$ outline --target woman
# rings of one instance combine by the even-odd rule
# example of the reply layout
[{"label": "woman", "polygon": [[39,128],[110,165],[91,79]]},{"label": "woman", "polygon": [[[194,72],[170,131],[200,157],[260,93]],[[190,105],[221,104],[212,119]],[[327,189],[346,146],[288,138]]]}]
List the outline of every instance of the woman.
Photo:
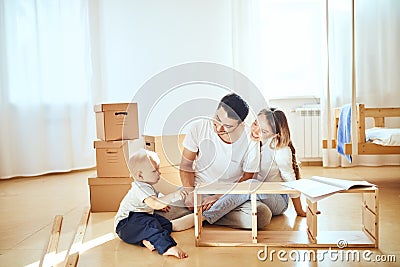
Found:
[{"label": "woman", "polygon": [[[295,150],[290,138],[290,132],[286,116],[283,111],[273,108],[269,109],[264,109],[259,112],[257,118],[252,125],[251,130],[251,138],[261,142],[261,157],[260,170],[256,179],[264,182],[271,182],[290,181],[301,178],[298,165],[296,161]],[[266,204],[271,210],[274,215],[279,215],[286,211],[288,206],[289,196],[286,194],[279,194],[275,195],[264,195],[260,196],[262,202]],[[306,217],[306,213],[303,211],[299,193],[291,196],[294,207],[298,216]]]}]

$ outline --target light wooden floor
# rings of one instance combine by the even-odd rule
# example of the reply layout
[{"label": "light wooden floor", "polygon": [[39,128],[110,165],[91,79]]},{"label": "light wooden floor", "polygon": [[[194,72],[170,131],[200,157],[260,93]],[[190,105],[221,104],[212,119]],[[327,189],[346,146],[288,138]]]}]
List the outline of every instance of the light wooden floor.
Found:
[{"label": "light wooden floor", "polygon": [[[189,254],[189,258],[181,260],[171,257],[161,256],[144,248],[126,244],[113,235],[113,213],[97,213],[91,214],[78,266],[247,266],[377,266],[400,266],[400,167],[362,167],[329,169],[320,167],[305,166],[302,170],[303,178],[315,175],[351,179],[364,179],[376,184],[380,189],[380,236],[379,249],[373,249],[370,258],[374,260],[376,255],[395,255],[397,262],[392,264],[386,263],[366,262],[361,258],[360,262],[348,262],[344,259],[332,260],[326,255],[324,262],[295,262],[287,256],[294,250],[290,248],[268,248],[269,252],[276,250],[273,260],[260,261],[257,257],[257,252],[264,247],[194,247],[194,229],[172,234],[178,244]],[[64,216],[59,251],[65,251],[70,243],[81,214],[82,208],[89,204],[87,178],[96,172],[93,170],[28,178],[22,178],[0,181],[0,266],[37,266],[42,252],[48,239],[54,216],[59,214]],[[319,218],[319,227],[324,230],[338,230],[342,229],[359,230],[361,222],[360,196],[347,194],[333,196],[321,202],[319,207],[322,212]],[[296,218],[292,206],[284,215],[275,217],[268,229],[305,229],[305,219]],[[278,259],[277,252],[285,249],[287,262],[282,262]]]}]

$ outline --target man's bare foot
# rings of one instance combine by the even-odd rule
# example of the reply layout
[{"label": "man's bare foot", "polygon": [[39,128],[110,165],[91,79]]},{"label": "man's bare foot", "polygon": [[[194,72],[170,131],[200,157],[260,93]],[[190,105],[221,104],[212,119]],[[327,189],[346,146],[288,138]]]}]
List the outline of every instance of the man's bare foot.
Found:
[{"label": "man's bare foot", "polygon": [[163,255],[168,256],[174,256],[180,259],[186,258],[188,257],[187,253],[180,249],[179,247],[175,246],[174,247],[170,247]]},{"label": "man's bare foot", "polygon": [[148,241],[146,240],[142,240],[143,245],[151,251],[154,251],[155,249],[153,245]]}]

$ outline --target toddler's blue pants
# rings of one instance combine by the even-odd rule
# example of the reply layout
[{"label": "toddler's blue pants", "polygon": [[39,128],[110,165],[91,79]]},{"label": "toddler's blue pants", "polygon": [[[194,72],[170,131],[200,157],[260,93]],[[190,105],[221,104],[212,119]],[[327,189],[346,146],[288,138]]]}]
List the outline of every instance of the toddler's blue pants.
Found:
[{"label": "toddler's blue pants", "polygon": [[148,240],[155,248],[159,254],[164,254],[169,248],[178,245],[170,235],[172,231],[172,225],[170,221],[162,216],[155,213],[151,214],[139,212],[130,212],[129,217],[124,219],[119,222],[116,228],[116,232],[121,239],[126,242],[130,244],[134,244],[138,245],[143,246],[142,240]]}]

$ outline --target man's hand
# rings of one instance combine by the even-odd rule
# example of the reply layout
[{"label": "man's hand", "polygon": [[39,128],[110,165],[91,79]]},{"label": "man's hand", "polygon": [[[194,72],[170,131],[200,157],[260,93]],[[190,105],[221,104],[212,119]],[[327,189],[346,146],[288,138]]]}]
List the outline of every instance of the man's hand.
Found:
[{"label": "man's hand", "polygon": [[220,198],[220,195],[213,195],[211,196],[205,197],[202,202],[201,204],[202,206],[202,210],[204,211],[210,209],[215,202]]},{"label": "man's hand", "polygon": [[173,193],[173,195],[171,201],[172,202],[180,201],[185,199],[188,194],[186,190],[182,189],[179,190]]},{"label": "man's hand", "polygon": [[188,194],[188,192],[186,190],[182,189],[178,191],[179,197],[180,200],[184,200]]}]

